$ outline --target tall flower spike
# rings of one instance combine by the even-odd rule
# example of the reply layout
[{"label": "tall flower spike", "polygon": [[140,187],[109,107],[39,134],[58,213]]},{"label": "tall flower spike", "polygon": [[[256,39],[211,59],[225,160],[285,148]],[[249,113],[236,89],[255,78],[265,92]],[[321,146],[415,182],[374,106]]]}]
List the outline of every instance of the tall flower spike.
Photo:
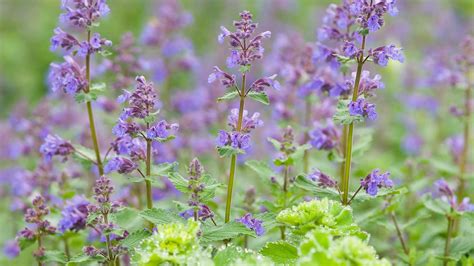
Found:
[{"label": "tall flower spike", "polygon": [[56,135],[48,135],[45,139],[43,144],[41,145],[40,150],[40,151],[43,155],[47,161],[51,160],[53,156],[57,156],[58,155],[63,157],[63,161],[67,160],[67,156],[73,153],[74,152],[74,148],[70,142],[64,140],[58,136]]}]

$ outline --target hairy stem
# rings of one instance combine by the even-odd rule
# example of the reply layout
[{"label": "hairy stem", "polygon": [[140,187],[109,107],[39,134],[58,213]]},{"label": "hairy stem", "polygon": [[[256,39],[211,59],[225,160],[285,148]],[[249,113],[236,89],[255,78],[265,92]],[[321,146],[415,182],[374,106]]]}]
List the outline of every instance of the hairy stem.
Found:
[{"label": "hairy stem", "polygon": [[[305,122],[304,120],[305,130],[304,139],[303,143],[306,144],[309,140],[309,129],[311,121],[311,103],[309,97],[306,99],[305,106]],[[307,148],[304,152],[303,163],[304,161],[304,173],[308,173],[309,169],[309,151]]]},{"label": "hairy stem", "polygon": [[[38,250],[41,250],[42,248],[42,240],[41,233],[39,233],[37,237],[38,245]],[[40,258],[37,258],[38,264],[38,266],[42,266],[43,264],[40,260]]]},{"label": "hairy stem", "polygon": [[445,266],[448,265],[448,261],[449,261],[447,257],[449,257],[450,251],[450,244],[453,231],[453,218],[449,216],[446,218],[448,219],[447,234],[445,244],[444,253],[444,257],[445,257],[443,265]]},{"label": "hairy stem", "polygon": [[[350,176],[351,166],[352,153],[353,137],[354,127],[354,123],[351,123],[348,128],[348,132],[347,136],[345,154],[344,173],[342,181],[343,204],[348,204],[348,197]],[[364,63],[364,50],[365,46],[366,36],[364,36],[362,42],[361,53],[358,59],[357,69],[355,81],[352,98],[352,101],[356,101],[359,95],[359,86],[363,67]]]},{"label": "hairy stem", "polygon": [[[151,173],[151,144],[152,144],[150,139],[146,139],[147,144],[147,148],[146,163],[146,177],[150,179]],[[153,208],[152,190],[151,181],[148,179],[145,180],[146,188],[147,208],[149,209]],[[149,128],[148,124],[146,128]]]},{"label": "hairy stem", "polygon": [[398,224],[396,217],[394,212],[391,212],[390,215],[393,223],[396,229],[398,238],[399,238],[401,244],[404,252],[407,255],[409,255],[409,250],[406,244],[401,231]]},{"label": "hairy stem", "polygon": [[[232,198],[233,186],[235,174],[236,166],[236,161],[237,157],[235,154],[231,156],[231,162],[227,191],[226,205],[225,218],[225,223],[228,223],[230,219],[231,206]],[[236,131],[240,132],[242,125],[243,116],[245,101],[246,94],[245,90],[246,76],[244,73],[242,76],[242,82],[240,94],[239,113],[237,127]]]},{"label": "hairy stem", "polygon": [[[284,199],[283,208],[285,208],[287,207],[288,195],[289,177],[289,166],[287,165],[285,165],[284,172],[284,183],[283,187]],[[281,232],[281,239],[284,240],[286,239],[286,235],[285,232],[286,228],[285,226],[281,226],[280,228]]]},{"label": "hairy stem", "polygon": [[471,114],[472,113],[470,101],[472,96],[471,85],[469,79],[469,73],[466,73],[466,78],[468,79],[467,86],[465,91],[464,114],[464,125],[463,136],[464,144],[462,154],[459,165],[460,179],[460,183],[457,195],[459,201],[463,200],[465,188],[465,177],[464,177],[468,163],[469,155],[470,126]]},{"label": "hairy stem", "polygon": [[[96,157],[96,161],[99,173],[102,176],[104,173],[103,166],[101,158],[99,145],[95,127],[94,117],[92,109],[91,103],[92,102],[88,101],[86,103],[88,115],[90,131]],[[86,56],[86,76],[87,84],[85,89],[85,93],[89,93],[90,89],[90,84],[91,80],[90,75],[90,56],[89,52]],[[91,31],[89,30],[87,34],[87,41],[89,44],[91,36]]]},{"label": "hairy stem", "polygon": [[68,241],[67,237],[63,237],[62,239],[63,239],[65,254],[68,260],[70,259],[70,250]]}]

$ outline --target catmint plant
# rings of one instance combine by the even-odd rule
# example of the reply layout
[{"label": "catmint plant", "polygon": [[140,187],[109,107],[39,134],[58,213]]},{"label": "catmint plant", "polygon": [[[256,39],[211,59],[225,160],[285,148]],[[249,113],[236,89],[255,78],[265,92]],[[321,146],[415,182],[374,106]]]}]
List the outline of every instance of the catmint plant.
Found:
[{"label": "catmint plant", "polygon": [[250,131],[261,124],[258,118],[258,113],[249,118],[244,108],[246,98],[249,97],[265,104],[269,103],[265,89],[269,87],[279,89],[279,83],[275,80],[276,75],[260,78],[256,80],[249,86],[247,86],[247,75],[250,70],[253,63],[263,57],[263,48],[262,43],[263,39],[271,37],[271,33],[267,31],[259,34],[255,34],[258,25],[252,21],[252,14],[248,11],[244,11],[240,13],[240,20],[234,22],[235,31],[233,33],[221,25],[221,33],[218,37],[218,41],[222,44],[227,39],[231,49],[231,53],[226,61],[228,69],[237,67],[241,76],[241,81],[240,88],[238,87],[235,75],[226,72],[215,66],[213,71],[208,78],[208,82],[211,83],[218,81],[226,88],[231,90],[218,100],[230,100],[238,96],[240,98],[238,111],[232,111],[229,117],[229,124],[231,127],[231,131],[226,131],[220,130],[218,138],[218,151],[221,156],[231,156],[231,161],[227,190],[227,195],[225,217],[225,223],[230,222],[231,207],[235,173],[236,169],[237,155],[245,152],[250,146]]},{"label": "catmint plant", "polygon": [[357,0],[355,1],[344,1],[340,6],[330,5],[324,20],[324,25],[318,31],[318,41],[331,41],[337,43],[338,47],[334,49],[318,43],[314,57],[317,62],[329,62],[336,67],[353,62],[357,64],[357,70],[346,83],[347,88],[352,91],[352,97],[346,101],[343,97],[339,102],[334,120],[345,125],[342,136],[344,151],[343,173],[341,180],[342,200],[344,204],[349,204],[349,184],[351,167],[354,126],[355,122],[377,119],[377,115],[374,104],[368,101],[374,94],[374,90],[384,87],[378,75],[371,79],[369,72],[363,70],[365,63],[371,61],[380,66],[386,66],[389,60],[404,61],[401,49],[394,45],[390,45],[367,49],[367,38],[381,29],[384,23],[384,14],[396,15],[398,11],[394,1],[390,0],[377,1]]},{"label": "catmint plant", "polygon": [[[124,90],[122,95],[118,97],[118,102],[129,104],[123,110],[116,125],[113,127],[113,132],[116,137],[112,144],[113,149],[118,156],[108,161],[106,167],[106,171],[116,171],[120,173],[131,173],[136,169],[146,183],[146,205],[149,209],[153,207],[152,186],[152,173],[153,153],[154,145],[174,139],[173,133],[178,130],[179,125],[174,123],[171,124],[164,120],[156,122],[160,104],[157,93],[155,90],[152,82],[148,82],[143,76],[136,77],[136,89],[132,92]],[[140,163],[145,164],[145,173],[140,168]],[[127,156],[130,158],[125,158],[121,156]]]},{"label": "catmint plant", "polygon": [[90,131],[95,153],[95,157],[94,161],[98,168],[99,176],[104,173],[103,165],[96,131],[93,111],[91,101],[97,99],[97,95],[102,91],[101,86],[97,86],[91,83],[91,57],[95,54],[103,52],[106,46],[111,46],[112,42],[101,37],[99,33],[93,31],[94,27],[98,27],[100,18],[106,16],[110,10],[105,0],[90,1],[82,0],[76,1],[63,1],[61,5],[63,12],[60,16],[60,23],[76,29],[82,33],[86,33],[87,38],[83,40],[78,39],[73,35],[59,28],[54,29],[54,35],[51,39],[51,50],[62,49],[66,54],[63,63],[52,63],[49,78],[52,91],[62,90],[66,93],[74,95],[78,102],[85,102],[88,115]]}]

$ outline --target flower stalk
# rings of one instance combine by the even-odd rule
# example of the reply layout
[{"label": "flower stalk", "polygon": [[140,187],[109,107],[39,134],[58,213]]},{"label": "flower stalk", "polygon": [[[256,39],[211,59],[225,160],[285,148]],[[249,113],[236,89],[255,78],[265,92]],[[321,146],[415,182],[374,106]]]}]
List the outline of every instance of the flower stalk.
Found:
[{"label": "flower stalk", "polygon": [[[104,174],[104,170],[103,165],[101,158],[97,135],[96,132],[94,117],[91,103],[92,102],[88,101],[86,103],[88,115],[90,131],[96,157],[96,162],[98,169],[100,177]],[[86,56],[86,76],[87,84],[84,90],[85,94],[90,92],[90,80],[91,82],[90,73],[90,52],[88,52]],[[87,32],[87,42],[90,43],[91,36],[91,32],[89,29]]]},{"label": "flower stalk", "polygon": [[[352,152],[353,137],[354,127],[354,122],[349,124],[346,142],[344,163],[344,174],[341,181],[342,185],[341,189],[343,198],[343,204],[347,205],[349,204],[348,197],[351,166]],[[362,44],[360,56],[357,59],[357,69],[355,81],[352,98],[353,102],[357,101],[359,94],[359,87],[363,66],[365,62],[364,55],[365,44],[366,40],[366,36],[364,35],[362,40]]]},{"label": "flower stalk", "polygon": [[444,250],[444,260],[443,265],[446,266],[448,265],[449,259],[448,259],[450,252],[451,237],[452,237],[454,226],[454,219],[450,216],[448,214],[447,218],[448,222],[447,229],[447,233]]},{"label": "flower stalk", "polygon": [[[234,153],[231,157],[231,163],[229,176],[227,190],[226,206],[225,217],[225,223],[228,223],[230,221],[230,217],[232,198],[234,180],[236,167],[236,161],[237,157]],[[246,94],[245,88],[246,80],[246,76],[245,72],[242,76],[242,80],[241,89],[239,93],[240,97],[239,108],[238,120],[237,125],[237,132],[241,132],[244,109]]]}]

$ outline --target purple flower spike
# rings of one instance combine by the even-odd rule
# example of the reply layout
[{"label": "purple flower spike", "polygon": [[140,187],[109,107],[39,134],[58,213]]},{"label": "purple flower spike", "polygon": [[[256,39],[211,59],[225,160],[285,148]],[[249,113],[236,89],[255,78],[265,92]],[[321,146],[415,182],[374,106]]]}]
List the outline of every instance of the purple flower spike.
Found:
[{"label": "purple flower spike", "polygon": [[[244,109],[243,116],[241,130],[241,132],[245,133],[249,133],[255,128],[263,126],[263,121],[259,119],[260,115],[260,113],[256,112],[250,118],[248,115],[248,111]],[[235,108],[231,110],[231,114],[228,117],[228,125],[231,126],[232,130],[235,131],[237,130],[238,116],[238,109]]]},{"label": "purple flower spike", "polygon": [[263,226],[263,221],[255,218],[253,218],[251,213],[247,213],[242,217],[238,219],[236,219],[236,221],[241,223],[247,227],[255,232],[257,236],[262,236],[265,232],[265,230]]},{"label": "purple flower spike", "polygon": [[88,214],[88,210],[87,206],[89,205],[89,201],[85,197],[81,196],[76,196],[67,202],[65,206],[61,212],[62,217],[58,224],[58,229],[63,233],[68,230],[73,231],[77,231],[81,230],[85,228]]},{"label": "purple flower spike", "polygon": [[281,86],[279,82],[275,79],[277,77],[276,73],[275,75],[269,76],[270,77],[261,78],[255,81],[251,86],[249,90],[252,90],[257,92],[261,92],[265,90],[266,88],[271,87],[275,89],[276,90],[280,90],[281,88]]},{"label": "purple flower spike", "polygon": [[220,130],[218,135],[217,142],[217,146],[219,147],[226,146],[230,146],[237,149],[241,149],[245,151],[249,149],[250,147],[250,135],[235,131],[229,132],[222,130]]},{"label": "purple flower spike", "polygon": [[389,178],[390,174],[389,172],[383,173],[385,174],[380,174],[380,170],[379,169],[375,169],[360,182],[362,187],[367,193],[368,194],[372,196],[376,196],[378,192],[378,189],[384,187],[393,187],[393,181]]},{"label": "purple flower spike", "polygon": [[151,139],[159,138],[163,139],[169,137],[169,131],[171,130],[175,131],[178,130],[179,126],[178,124],[170,124],[164,120],[162,120],[155,125],[151,127],[150,128],[147,132],[147,137]]},{"label": "purple flower spike", "polygon": [[64,32],[61,28],[57,27],[54,31],[54,35],[51,39],[51,46],[50,48],[52,51],[57,49],[59,47],[63,49],[68,52],[72,50],[77,46],[79,45],[79,41],[73,36],[68,33]]},{"label": "purple flower spike", "polygon": [[113,171],[116,171],[121,174],[127,174],[132,172],[138,168],[137,164],[131,160],[123,157],[116,157],[108,161],[104,168],[105,173],[109,173]]},{"label": "purple flower spike", "polygon": [[58,156],[63,156],[63,161],[67,160],[67,156],[73,153],[74,152],[74,148],[71,143],[68,142],[64,140],[57,135],[49,135],[44,139],[44,143],[41,145],[40,149],[40,153],[42,153],[46,160],[46,161],[50,161],[51,160],[53,156],[60,155]]},{"label": "purple flower spike", "polygon": [[51,86],[52,91],[55,92],[62,89],[65,93],[74,94],[84,89],[87,85],[87,81],[85,75],[85,69],[80,67],[74,60],[72,57],[66,56],[64,58],[66,62],[59,64],[52,63],[51,66],[49,75],[48,80]]}]

